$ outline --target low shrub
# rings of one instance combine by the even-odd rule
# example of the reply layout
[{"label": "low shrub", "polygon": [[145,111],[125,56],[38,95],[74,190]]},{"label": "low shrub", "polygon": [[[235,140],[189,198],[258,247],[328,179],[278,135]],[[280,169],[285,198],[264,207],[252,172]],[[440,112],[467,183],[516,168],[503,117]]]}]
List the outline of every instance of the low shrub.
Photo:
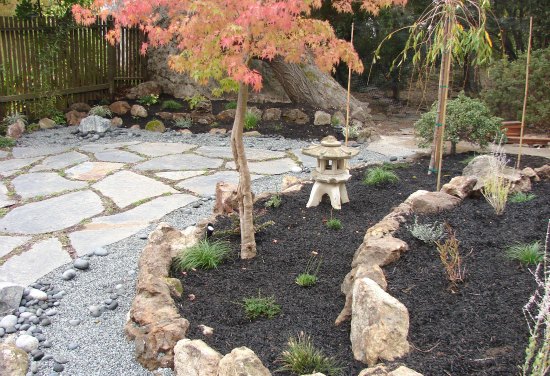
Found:
[{"label": "low shrub", "polygon": [[93,107],[89,110],[88,115],[93,115],[103,117],[103,118],[112,117],[112,113],[110,109],[106,106],[100,105],[98,105]]},{"label": "low shrub", "polygon": [[233,101],[231,101],[225,104],[225,109],[227,110],[232,109],[236,109],[237,107],[237,102]]},{"label": "low shrub", "polygon": [[40,128],[39,124],[35,123],[32,123],[28,125],[25,130],[27,131],[25,132],[31,133],[35,132],[39,130],[40,130]]},{"label": "low shrub", "polygon": [[173,121],[173,123],[174,127],[182,129],[189,128],[192,126],[192,120],[189,118],[178,118]]},{"label": "low shrub", "polygon": [[340,220],[336,218],[332,218],[326,221],[326,226],[330,229],[334,230],[338,230],[342,229],[343,226]]},{"label": "low shrub", "polygon": [[252,130],[253,129],[257,126],[259,121],[259,117],[255,113],[248,111],[245,115],[244,123],[243,128],[248,131]]},{"label": "low shrub", "polygon": [[230,253],[230,248],[229,243],[221,241],[217,241],[201,240],[195,245],[179,252],[175,259],[175,266],[180,270],[203,269],[210,269],[217,268]]},{"label": "low shrub", "polygon": [[161,109],[166,110],[179,110],[183,108],[183,105],[180,103],[174,100],[167,100],[162,102]]},{"label": "low shrub", "polygon": [[198,105],[200,103],[207,100],[207,98],[202,95],[198,94],[193,95],[193,96],[186,98],[186,100],[188,103],[189,107],[191,110],[195,109]]},{"label": "low shrub", "polygon": [[[486,146],[493,140],[501,136],[501,118],[492,116],[491,112],[484,103],[477,99],[468,98],[462,91],[456,99],[448,101],[446,115],[444,139],[451,142],[451,154],[456,154],[456,146],[459,141],[468,141],[482,147]],[[435,102],[429,112],[424,113],[421,117],[414,125],[416,134],[421,140],[418,146],[426,147],[432,144],[437,113],[437,102]]]},{"label": "low shrub", "polygon": [[391,184],[395,183],[399,181],[399,177],[393,172],[388,170],[383,167],[375,167],[368,170],[364,176],[363,183],[367,185],[376,186],[387,184]]},{"label": "low shrub", "polygon": [[523,203],[528,202],[536,198],[536,195],[531,193],[517,192],[509,196],[509,201],[513,203]]},{"label": "low shrub", "polygon": [[407,228],[411,234],[411,235],[425,243],[430,244],[435,243],[443,237],[444,233],[444,225],[441,223],[435,222],[431,224],[422,224],[418,223],[418,218],[415,216],[413,225],[407,226]]},{"label": "low shrub", "polygon": [[0,148],[3,148],[12,147],[16,145],[16,141],[14,139],[2,136],[0,136]]},{"label": "low shrub", "polygon": [[540,242],[536,241],[536,242],[526,244],[520,243],[511,246],[507,248],[506,252],[506,256],[511,259],[519,261],[523,264],[530,265],[535,265],[543,261],[545,255],[544,250]]},{"label": "low shrub", "polygon": [[282,199],[280,195],[277,194],[272,196],[265,202],[264,206],[267,208],[271,207],[272,208],[278,208],[282,203]]},{"label": "low shrub", "polygon": [[244,298],[242,301],[242,305],[244,308],[246,316],[251,320],[254,320],[260,317],[265,317],[269,319],[273,318],[281,312],[281,308],[276,302],[274,296],[266,297],[262,297],[259,292],[258,297]]},{"label": "low shrub", "polygon": [[159,96],[155,94],[148,94],[137,99],[137,102],[142,105],[150,106],[158,103],[159,101]]},{"label": "low shrub", "polygon": [[328,376],[338,376],[342,375],[342,368],[334,358],[326,356],[321,350],[315,347],[311,338],[302,332],[296,337],[291,337],[288,341],[286,349],[280,355],[279,361],[282,365],[278,371],[283,372],[291,372],[292,374],[301,375],[318,373],[322,373]]}]

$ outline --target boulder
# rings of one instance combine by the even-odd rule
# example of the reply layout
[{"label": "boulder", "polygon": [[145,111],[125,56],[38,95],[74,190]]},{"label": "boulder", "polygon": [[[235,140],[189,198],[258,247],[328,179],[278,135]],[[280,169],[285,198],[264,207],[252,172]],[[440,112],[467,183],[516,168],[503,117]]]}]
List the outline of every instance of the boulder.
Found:
[{"label": "boulder", "polygon": [[210,100],[206,99],[204,99],[197,103],[193,109],[193,111],[201,113],[212,113],[212,104]]},{"label": "boulder", "polygon": [[145,118],[148,116],[148,112],[147,111],[143,106],[139,105],[133,105],[130,110],[132,116],[138,117]]},{"label": "boulder", "polygon": [[218,376],[218,367],[223,355],[214,350],[201,340],[181,339],[176,345],[174,349],[174,370],[176,376]]},{"label": "boulder", "polygon": [[365,238],[381,238],[392,234],[400,228],[400,222],[397,216],[392,215],[388,215],[379,222],[367,230]]},{"label": "boulder", "polygon": [[548,164],[545,165],[534,169],[534,170],[539,178],[542,180],[546,180],[550,179],[550,165]]},{"label": "boulder", "polygon": [[267,368],[263,364],[253,351],[243,346],[238,348],[233,349],[230,353],[226,355],[220,360],[219,365],[218,376],[271,376],[271,374]]},{"label": "boulder", "polygon": [[226,134],[227,132],[227,130],[223,128],[212,128],[209,130],[209,134]]},{"label": "boulder", "polygon": [[156,115],[157,116],[163,120],[172,120],[174,118],[174,114],[170,112],[157,112]]},{"label": "boulder", "polygon": [[522,174],[517,170],[506,165],[501,171],[495,171],[496,167],[495,166],[499,164],[493,155],[481,155],[474,158],[463,170],[462,175],[465,176],[471,176],[477,178],[477,182],[473,189],[475,191],[479,191],[484,187],[485,181],[489,176],[493,176],[496,172],[496,175],[503,178],[511,184],[510,191],[513,192],[527,191],[531,190],[531,183],[530,178]]},{"label": "boulder", "polygon": [[209,125],[215,122],[216,118],[212,113],[199,111],[197,110],[193,110],[190,115],[193,122],[204,125]]},{"label": "boulder", "polygon": [[51,120],[53,119],[45,118],[43,118],[39,120],[38,124],[41,130],[42,129],[51,129],[55,127],[56,125],[55,121]]},{"label": "boulder", "polygon": [[154,132],[162,133],[165,132],[166,128],[163,122],[159,120],[151,120],[153,121],[149,121],[145,126],[145,130],[149,131]]},{"label": "boulder", "polygon": [[228,109],[222,111],[216,115],[217,122],[218,121],[224,123],[229,123],[233,121],[235,117],[236,113],[236,109]]},{"label": "boulder", "polygon": [[540,179],[534,169],[530,167],[525,167],[522,171],[521,169],[521,174],[535,180],[536,181],[540,180]]},{"label": "boulder", "polygon": [[73,126],[78,126],[82,120],[83,119],[87,117],[87,112],[72,110],[65,114],[65,118],[67,122],[68,125]]},{"label": "boulder", "polygon": [[409,344],[407,340],[409,325],[409,317],[407,308],[401,303],[383,290],[377,283],[368,278],[362,278],[355,281],[353,292],[352,312],[350,337],[354,358],[371,366],[375,365],[379,359],[390,361],[403,356],[409,352]]},{"label": "boulder", "polygon": [[115,127],[119,127],[123,125],[123,120],[119,117],[115,117],[111,119],[111,126]]},{"label": "boulder", "polygon": [[247,111],[255,115],[258,119],[262,119],[263,113],[263,111],[257,107],[253,106],[254,107],[249,107],[248,106]]},{"label": "boulder", "polygon": [[358,376],[423,376],[423,375],[409,368],[404,366],[400,366],[392,371],[388,370],[385,365],[377,365],[376,367],[365,369],[360,372]]},{"label": "boulder", "polygon": [[350,124],[350,126],[358,130],[362,130],[364,125],[363,122],[357,119],[351,119]]},{"label": "boulder", "polygon": [[430,192],[423,190],[418,190],[410,195],[404,202],[410,204],[414,213],[419,214],[427,214],[436,213],[454,208],[456,206],[461,202],[460,198],[451,195],[444,192]]},{"label": "boulder", "polygon": [[316,111],[314,115],[314,125],[330,125],[331,123],[331,115],[323,111]]},{"label": "boulder", "polygon": [[133,300],[129,314],[129,319],[125,326],[125,331],[128,337],[135,342],[137,360],[147,369],[152,370],[159,368],[172,368],[174,364],[174,347],[179,340],[185,338],[189,325],[188,321],[180,316],[174,302],[171,297],[171,290],[165,280],[168,276],[172,258],[171,242],[182,237],[182,233],[162,223],[149,235],[149,242],[142,252],[139,263],[139,272],[136,287],[136,296]]},{"label": "boulder", "polygon": [[258,131],[248,131],[243,133],[243,137],[260,137],[263,135]]},{"label": "boulder", "polygon": [[309,119],[308,115],[299,109],[289,109],[285,111],[284,111],[282,116],[285,120],[289,122],[303,125],[308,123]]},{"label": "boulder", "polygon": [[267,121],[279,121],[281,118],[282,111],[280,109],[276,108],[269,108],[264,111],[262,118],[262,120]]},{"label": "boulder", "polygon": [[109,107],[110,111],[115,114],[120,115],[125,115],[129,110],[130,112],[131,107],[128,102],[124,101],[117,101],[112,103]]},{"label": "boulder", "polygon": [[470,195],[473,189],[477,182],[477,178],[470,176],[457,176],[450,179],[449,183],[442,185],[441,192],[457,197],[461,199],[464,199]]},{"label": "boulder", "polygon": [[401,254],[409,250],[407,243],[399,239],[392,236],[386,236],[381,238],[370,238],[365,239],[354,255],[352,263],[352,268],[363,264],[372,266],[373,265],[384,266],[392,263],[400,258]]},{"label": "boulder", "polygon": [[78,130],[82,133],[88,132],[105,133],[111,126],[111,120],[103,118],[99,116],[95,115],[90,115],[92,116],[88,116],[81,121],[79,127],[78,125]]},{"label": "boulder", "polygon": [[10,282],[0,282],[0,317],[7,315],[18,308],[24,291],[24,287]]},{"label": "boulder", "polygon": [[140,84],[130,89],[126,96],[129,99],[136,99],[148,95],[159,95],[162,93],[162,89],[160,85],[155,81],[147,81]]},{"label": "boulder", "polygon": [[341,111],[337,111],[332,115],[331,120],[331,124],[335,126],[345,126],[346,122],[346,118],[344,114]]},{"label": "boulder", "polygon": [[301,189],[301,180],[298,178],[294,176],[290,175],[284,175],[282,179],[281,187],[281,191],[285,191],[291,187],[299,185]]},{"label": "boulder", "polygon": [[135,124],[131,126],[130,129],[135,130],[140,130],[141,128],[139,124]]},{"label": "boulder", "polygon": [[0,375],[5,376],[26,376],[29,366],[28,354],[24,351],[11,344],[4,343],[0,343]]},{"label": "boulder", "polygon": [[189,113],[172,113],[172,116],[173,120],[186,119],[191,119],[191,117]]},{"label": "boulder", "polygon": [[70,105],[69,108],[70,111],[82,112],[86,113],[91,110],[91,106],[86,103],[81,102],[77,102]]},{"label": "boulder", "polygon": [[230,214],[237,211],[238,213],[238,203],[237,190],[238,186],[236,184],[223,182],[218,182],[216,185],[215,195],[216,199],[214,210],[214,214]]},{"label": "boulder", "polygon": [[21,137],[25,131],[26,126],[25,125],[24,121],[20,119],[18,119],[12,124],[8,125],[6,136],[15,139],[17,139]]}]

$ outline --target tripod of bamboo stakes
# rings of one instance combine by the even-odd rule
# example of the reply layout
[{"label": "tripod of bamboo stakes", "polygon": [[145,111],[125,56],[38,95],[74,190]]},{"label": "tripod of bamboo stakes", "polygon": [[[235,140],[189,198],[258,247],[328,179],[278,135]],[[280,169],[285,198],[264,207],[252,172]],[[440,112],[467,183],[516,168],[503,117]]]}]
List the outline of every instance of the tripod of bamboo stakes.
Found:
[{"label": "tripod of bamboo stakes", "polygon": [[520,165],[522,153],[522,148],[524,132],[526,111],[527,101],[528,96],[529,76],[530,59],[531,51],[532,39],[533,21],[533,17],[530,17],[530,22],[529,35],[527,55],[526,66],[524,99],[523,103],[521,124],[520,133],[520,139],[516,169],[520,169]]}]

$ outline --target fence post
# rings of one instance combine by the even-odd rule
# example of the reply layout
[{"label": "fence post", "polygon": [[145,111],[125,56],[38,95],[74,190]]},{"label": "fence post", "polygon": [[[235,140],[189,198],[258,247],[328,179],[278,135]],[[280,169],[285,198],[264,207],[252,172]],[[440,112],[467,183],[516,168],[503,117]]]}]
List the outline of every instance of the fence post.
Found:
[{"label": "fence post", "polygon": [[[107,77],[109,85],[109,92],[110,100],[112,101],[114,100],[115,86],[116,62],[116,46],[110,43],[107,43]],[[111,30],[114,26],[113,18],[109,17],[107,20],[107,30]]]}]

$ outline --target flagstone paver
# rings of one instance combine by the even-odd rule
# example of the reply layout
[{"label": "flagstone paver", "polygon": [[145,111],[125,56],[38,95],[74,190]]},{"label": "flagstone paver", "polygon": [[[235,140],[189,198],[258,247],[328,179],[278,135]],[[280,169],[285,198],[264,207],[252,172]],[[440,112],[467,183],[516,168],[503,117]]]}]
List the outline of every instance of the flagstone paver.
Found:
[{"label": "flagstone paver", "polygon": [[165,170],[196,170],[217,169],[223,164],[223,160],[211,158],[190,154],[177,154],[175,155],[169,155],[156,158],[138,164],[135,168],[139,170],[156,170],[160,171]]},{"label": "flagstone paver", "polygon": [[8,177],[16,173],[21,169],[32,164],[33,163],[41,159],[40,157],[36,158],[31,158],[11,159],[3,161],[0,161],[0,176]]},{"label": "flagstone paver", "polygon": [[[202,146],[193,152],[208,157],[228,159],[233,159],[231,147],[206,146]],[[246,148],[245,152],[248,160],[263,160],[279,158],[283,158],[287,155],[283,152],[279,151],[273,151],[265,149],[253,148]]]},{"label": "flagstone paver", "polygon": [[[234,171],[221,171],[210,175],[201,176],[185,180],[177,184],[176,187],[185,189],[202,196],[211,196],[215,194],[215,188],[217,183],[221,181],[228,183],[238,183],[239,177],[238,172]],[[256,180],[262,176],[257,175],[251,175],[251,180]]]},{"label": "flagstone paver", "polygon": [[138,162],[144,160],[144,158],[132,153],[122,150],[107,150],[95,153],[95,158],[101,161],[111,162],[132,163]]},{"label": "flagstone paver", "polygon": [[40,147],[14,147],[12,150],[12,154],[14,158],[27,158],[34,157],[43,156],[62,153],[71,149],[67,146],[42,146]]},{"label": "flagstone paver", "polygon": [[[249,162],[248,166],[251,173],[273,175],[277,175],[286,173],[291,171],[293,167],[297,167],[298,166],[295,162],[288,158],[283,158],[285,159],[280,159],[267,161],[253,162]],[[225,166],[230,169],[235,169],[235,162],[228,162]]]},{"label": "flagstone paver", "polygon": [[32,237],[28,236],[0,236],[0,257],[4,256],[11,252],[12,250],[28,241]]},{"label": "flagstone paver", "polygon": [[47,157],[39,164],[33,167],[28,171],[35,172],[47,170],[54,170],[63,169],[69,166],[89,160],[88,156],[81,153],[74,151],[64,153]]},{"label": "flagstone paver", "polygon": [[183,180],[200,175],[201,175],[205,173],[205,171],[168,171],[166,172],[160,172],[155,174],[156,176],[167,179],[177,181]]},{"label": "flagstone paver", "polygon": [[8,190],[6,186],[2,183],[0,181],[0,208],[7,207],[5,206],[10,206],[16,203],[16,201],[10,199],[8,195]]},{"label": "flagstone paver", "polygon": [[26,286],[59,267],[71,261],[69,254],[63,250],[61,242],[56,238],[51,238],[42,241],[36,244],[29,250],[19,255],[11,257],[0,268],[0,281],[8,281]]},{"label": "flagstone paver", "polygon": [[5,151],[0,150],[0,158],[4,158],[8,156],[9,153]]},{"label": "flagstone paver", "polygon": [[47,172],[41,173],[32,173],[20,175],[13,179],[12,183],[17,194],[26,199],[43,195],[49,195],[65,191],[81,189],[87,187],[87,183],[68,180],[60,176],[57,173]]},{"label": "flagstone paver", "polygon": [[317,159],[313,157],[305,155],[301,152],[301,149],[296,149],[292,150],[292,152],[298,159],[301,164],[305,167],[311,168],[315,168],[317,165]]},{"label": "flagstone paver", "polygon": [[163,183],[155,180],[135,173],[130,171],[121,171],[107,177],[101,181],[93,185],[93,188],[97,189],[104,195],[112,199],[116,205],[122,208],[141,200],[150,198],[167,193],[178,193],[178,191]]},{"label": "flagstone paver", "polygon": [[137,141],[130,141],[128,142],[120,142],[104,144],[90,144],[84,145],[79,147],[79,150],[86,152],[93,153],[120,148],[138,144],[141,142]]},{"label": "flagstone paver", "polygon": [[7,232],[25,234],[34,234],[45,233],[64,229],[77,224],[84,219],[94,216],[100,213],[104,210],[100,197],[90,190],[86,190],[67,194],[42,201],[30,203],[16,208],[10,211],[7,215],[0,219],[0,232]]},{"label": "flagstone paver", "polygon": [[87,254],[99,247],[114,243],[138,232],[146,227],[153,221],[160,219],[165,215],[179,208],[198,200],[197,197],[186,194],[177,194],[169,196],[159,197],[137,207],[124,212],[109,216],[99,217],[93,219],[91,223],[86,224],[83,230],[74,232],[69,235],[72,245],[79,255]]},{"label": "flagstone paver", "polygon": [[99,180],[112,172],[120,169],[124,167],[124,164],[120,163],[106,162],[84,162],[65,171],[67,177],[78,180],[93,181]]},{"label": "flagstone paver", "polygon": [[162,143],[146,142],[137,145],[129,146],[128,149],[135,152],[151,157],[157,157],[166,155],[183,153],[192,149],[198,145],[187,144],[181,143]]}]

